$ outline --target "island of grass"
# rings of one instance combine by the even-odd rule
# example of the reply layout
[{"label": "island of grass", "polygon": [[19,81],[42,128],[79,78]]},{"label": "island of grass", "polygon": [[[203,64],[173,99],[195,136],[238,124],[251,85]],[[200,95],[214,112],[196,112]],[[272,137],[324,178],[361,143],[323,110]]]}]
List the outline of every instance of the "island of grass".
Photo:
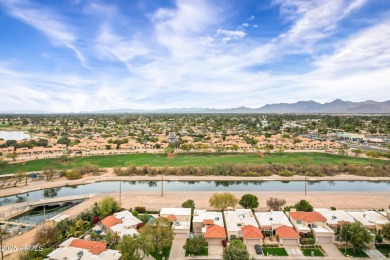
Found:
[{"label": "island of grass", "polygon": [[383,248],[377,247],[377,250],[381,252],[384,256],[389,257],[390,255],[390,247],[388,248]]},{"label": "island of grass", "polygon": [[347,247],[346,252],[345,254],[345,249],[341,248],[339,248],[339,249],[343,254],[347,256],[358,257],[368,257],[368,256],[363,250],[359,249],[357,249],[353,250],[352,248],[348,248]]},{"label": "island of grass", "polygon": [[320,249],[316,248],[304,248],[306,249],[301,249],[302,252],[304,256],[311,256],[312,252],[314,253],[314,256],[324,256],[324,255]]},{"label": "island of grass", "polygon": [[263,254],[266,256],[272,256],[270,255],[275,256],[288,256],[288,255],[285,249],[283,248],[265,248],[267,247],[263,248]]},{"label": "island of grass", "polygon": [[208,247],[205,247],[203,250],[195,254],[189,254],[187,250],[186,249],[185,254],[186,258],[188,256],[193,256],[191,255],[196,256],[208,256]]},{"label": "island of grass", "polygon": [[164,154],[146,154],[148,153],[136,154],[104,155],[70,157],[66,162],[61,162],[59,158],[43,159],[34,160],[21,163],[11,163],[3,167],[2,172],[5,173],[40,171],[46,166],[50,166],[59,169],[69,169],[81,166],[86,163],[90,163],[102,167],[125,167],[131,164],[138,166],[142,166],[147,165],[157,167],[161,167],[166,166],[170,167],[183,166],[207,166],[226,163],[231,164],[266,164],[270,163],[277,164],[299,164],[306,163],[318,165],[320,164],[335,165],[339,165],[345,163],[355,165],[384,164],[388,164],[388,161],[344,156],[322,153],[270,153],[261,158],[256,153],[228,153],[224,154],[212,153],[187,153],[175,154],[173,158],[169,158]]}]

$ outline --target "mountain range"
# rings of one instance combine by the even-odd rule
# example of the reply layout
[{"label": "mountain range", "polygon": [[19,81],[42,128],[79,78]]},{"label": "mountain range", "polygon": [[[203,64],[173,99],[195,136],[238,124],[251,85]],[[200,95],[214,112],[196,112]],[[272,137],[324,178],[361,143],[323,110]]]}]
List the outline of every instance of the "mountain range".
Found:
[{"label": "mountain range", "polygon": [[[301,101],[294,103],[286,103],[268,104],[258,108],[249,108],[244,106],[235,108],[224,109],[204,108],[182,108],[164,109],[148,110],[126,109],[101,110],[97,111],[84,111],[78,112],[84,114],[112,114],[127,113],[131,114],[140,113],[151,113],[155,114],[162,113],[174,113],[178,114],[183,113],[187,114],[194,113],[294,113],[305,114],[310,113],[333,114],[331,113],[346,114],[375,113],[382,114],[390,113],[390,100],[381,102],[370,100],[359,102],[344,101],[339,99],[337,99],[331,102],[322,104],[314,101]],[[48,111],[11,110],[8,110],[6,111],[1,111],[0,114],[52,114]]]}]

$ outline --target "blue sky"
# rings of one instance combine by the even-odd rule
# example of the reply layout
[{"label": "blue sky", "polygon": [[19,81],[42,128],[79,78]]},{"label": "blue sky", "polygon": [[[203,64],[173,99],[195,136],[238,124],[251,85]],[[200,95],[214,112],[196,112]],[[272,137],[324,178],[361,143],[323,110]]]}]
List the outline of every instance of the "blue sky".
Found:
[{"label": "blue sky", "polygon": [[166,1],[144,0],[109,1],[89,0],[49,1],[0,0],[0,85],[1,95],[0,110],[42,110],[56,112],[71,112],[126,108],[143,109],[202,107],[215,108],[225,108],[243,106],[256,108],[268,103],[293,102],[304,100],[328,102],[338,98],[353,101],[373,100],[384,101],[390,98],[390,1],[386,0],[229,0],[186,0]]}]

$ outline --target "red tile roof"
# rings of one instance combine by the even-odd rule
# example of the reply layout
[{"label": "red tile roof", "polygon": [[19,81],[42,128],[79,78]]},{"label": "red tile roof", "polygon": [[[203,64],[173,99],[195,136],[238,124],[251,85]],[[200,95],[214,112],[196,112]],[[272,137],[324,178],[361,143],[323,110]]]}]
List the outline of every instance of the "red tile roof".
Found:
[{"label": "red tile roof", "polygon": [[222,227],[218,225],[210,225],[212,226],[208,226],[204,235],[204,238],[219,238],[223,239],[226,238],[226,232],[225,228]]},{"label": "red tile roof", "polygon": [[80,239],[75,239],[68,245],[71,247],[73,247],[85,249],[89,250],[92,254],[97,255],[106,250],[107,250],[106,244],[102,242],[93,241],[89,241]]},{"label": "red tile roof", "polygon": [[264,237],[260,230],[256,227],[252,225],[245,225],[245,226],[241,228],[242,233],[243,237],[244,238],[248,239],[255,238],[264,238]]},{"label": "red tile roof", "polygon": [[166,218],[170,221],[176,221],[177,217],[176,219],[176,215],[175,217],[173,214],[170,215]]},{"label": "red tile roof", "polygon": [[101,221],[102,224],[108,228],[109,228],[117,224],[123,223],[122,220],[119,219],[111,215],[112,216],[108,216]]},{"label": "red tile roof", "polygon": [[291,227],[283,225],[275,229],[276,234],[281,238],[284,239],[300,238],[299,234]]},{"label": "red tile roof", "polygon": [[204,219],[203,222],[204,225],[213,225],[214,224],[214,220],[212,219]]},{"label": "red tile roof", "polygon": [[321,214],[318,212],[291,212],[289,213],[292,218],[296,220],[302,220],[306,222],[306,223],[321,222],[326,222],[326,218]]}]

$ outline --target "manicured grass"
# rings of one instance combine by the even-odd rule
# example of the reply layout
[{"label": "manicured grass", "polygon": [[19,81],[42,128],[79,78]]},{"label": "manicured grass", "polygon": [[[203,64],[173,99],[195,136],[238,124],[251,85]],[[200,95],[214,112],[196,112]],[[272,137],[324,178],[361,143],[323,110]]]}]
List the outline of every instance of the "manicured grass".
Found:
[{"label": "manicured grass", "polygon": [[164,258],[162,257],[166,257],[163,259],[168,259],[170,254],[171,248],[172,247],[167,247],[169,248],[164,248],[163,250],[163,254],[159,254],[155,252],[151,253],[150,255],[156,259],[157,260],[161,260]]},{"label": "manicured grass", "polygon": [[[149,154],[144,153],[140,154],[103,155],[83,157],[72,157],[66,162],[61,162],[58,158],[34,160],[23,163],[9,164],[5,166],[2,172],[7,173],[38,171],[47,166],[52,166],[58,169],[68,169],[80,166],[85,163],[91,163],[103,167],[125,167],[132,163],[138,166],[148,165],[151,166],[168,166],[172,167],[177,166],[208,166],[214,164],[230,163],[233,164],[264,164],[268,163],[283,164],[298,164],[306,158],[310,159],[310,163],[317,164],[328,164],[337,165],[345,162],[349,164],[370,164],[373,160],[320,153],[276,153],[266,154],[264,158],[260,158],[257,154],[227,154],[205,153],[179,154],[175,154],[174,158],[167,158],[165,154]],[[380,164],[388,162],[380,160],[373,161]]]},{"label": "manicured grass", "polygon": [[377,250],[381,252],[384,256],[389,257],[390,252],[390,248],[377,248]]},{"label": "manicured grass", "polygon": [[[346,256],[347,255],[355,257],[368,257],[368,256],[363,250],[359,249],[356,249],[354,252],[352,248],[347,248],[346,252]],[[345,249],[341,248],[340,248],[339,249],[344,255]]]},{"label": "manicured grass", "polygon": [[277,256],[288,256],[288,255],[285,249],[283,248],[263,248],[263,255],[267,256],[268,253],[268,255]]},{"label": "manicured grass", "polygon": [[321,250],[317,248],[312,248],[314,249],[301,249],[302,252],[304,256],[311,256],[311,252],[313,251],[314,252],[314,256],[324,256]]},{"label": "manicured grass", "polygon": [[[203,250],[200,252],[196,254],[193,255],[198,256],[208,256],[208,247],[205,247],[204,250]],[[189,253],[187,251],[186,249],[185,256],[189,256]]]}]

